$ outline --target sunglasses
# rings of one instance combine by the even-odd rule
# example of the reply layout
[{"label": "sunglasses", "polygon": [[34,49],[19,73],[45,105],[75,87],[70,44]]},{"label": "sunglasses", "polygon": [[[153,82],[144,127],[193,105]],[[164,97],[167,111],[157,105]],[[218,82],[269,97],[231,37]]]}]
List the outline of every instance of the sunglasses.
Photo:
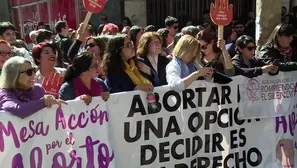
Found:
[{"label": "sunglasses", "polygon": [[247,46],[246,48],[250,51],[255,50],[256,50],[256,46]]},{"label": "sunglasses", "polygon": [[0,51],[0,56],[12,56],[14,54],[12,52]]},{"label": "sunglasses", "polygon": [[24,71],[20,72],[20,74],[25,73],[28,75],[26,76],[32,76],[34,72],[34,75],[37,71],[36,68],[31,68],[29,69],[28,69]]},{"label": "sunglasses", "polygon": [[88,47],[92,48],[96,46],[96,43],[94,42],[90,43],[85,45],[85,49],[89,48]]},{"label": "sunglasses", "polygon": [[201,49],[206,50],[209,44],[209,43],[206,44],[201,46]]}]

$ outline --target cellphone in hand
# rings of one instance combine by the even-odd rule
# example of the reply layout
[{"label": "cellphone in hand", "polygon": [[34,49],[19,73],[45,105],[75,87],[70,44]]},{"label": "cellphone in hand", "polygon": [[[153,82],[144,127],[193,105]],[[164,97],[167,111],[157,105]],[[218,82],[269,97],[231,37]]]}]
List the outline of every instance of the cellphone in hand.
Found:
[{"label": "cellphone in hand", "polygon": [[275,66],[279,66],[280,62],[280,59],[275,59],[273,62],[274,67]]}]

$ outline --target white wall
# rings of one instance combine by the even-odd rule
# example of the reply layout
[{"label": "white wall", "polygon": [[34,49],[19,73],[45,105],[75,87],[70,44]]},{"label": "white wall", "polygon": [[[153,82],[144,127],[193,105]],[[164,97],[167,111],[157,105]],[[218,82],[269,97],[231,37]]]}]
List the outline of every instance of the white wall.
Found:
[{"label": "white wall", "polygon": [[125,0],[125,16],[129,17],[131,20],[133,25],[144,26],[142,27],[147,26],[147,13],[146,4],[146,0]]}]

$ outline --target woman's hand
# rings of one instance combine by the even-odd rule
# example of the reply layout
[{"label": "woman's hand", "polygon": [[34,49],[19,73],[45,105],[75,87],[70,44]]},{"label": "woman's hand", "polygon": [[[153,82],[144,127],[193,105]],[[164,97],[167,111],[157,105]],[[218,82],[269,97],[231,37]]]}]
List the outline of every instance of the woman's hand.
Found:
[{"label": "woman's hand", "polygon": [[140,84],[136,86],[135,89],[136,90],[140,90],[146,92],[152,92],[154,88],[153,85],[149,84]]},{"label": "woman's hand", "polygon": [[142,62],[138,61],[137,64],[138,69],[148,75],[151,76],[151,68]]},{"label": "woman's hand", "polygon": [[79,96],[79,99],[84,101],[86,104],[87,105],[89,105],[92,101],[92,97],[88,95],[84,94],[84,95]]},{"label": "woman's hand", "polygon": [[213,68],[211,67],[205,67],[201,68],[198,70],[197,71],[199,77],[202,76],[206,78],[208,78],[212,77],[213,73]]},{"label": "woman's hand", "polygon": [[219,47],[222,51],[226,51],[226,41],[223,39],[218,39],[217,43],[218,49]]},{"label": "woman's hand", "polygon": [[107,101],[110,95],[110,93],[108,92],[102,92],[101,94],[101,98],[105,101]]},{"label": "woman's hand", "polygon": [[66,105],[68,104],[64,101],[60,99],[55,99],[54,96],[50,95],[43,95],[45,96],[41,99],[44,99],[45,103],[45,105],[47,108],[51,108],[53,106],[51,105],[57,104],[59,107],[60,108],[62,104],[66,104]]},{"label": "woman's hand", "polygon": [[83,27],[83,23],[80,23],[79,28],[77,30],[77,39],[81,41],[82,41],[84,36]]},{"label": "woman's hand", "polygon": [[278,70],[278,66],[274,66],[273,64],[268,64],[270,65],[266,65],[262,67],[262,73],[268,73],[268,72],[272,73],[276,73]]}]

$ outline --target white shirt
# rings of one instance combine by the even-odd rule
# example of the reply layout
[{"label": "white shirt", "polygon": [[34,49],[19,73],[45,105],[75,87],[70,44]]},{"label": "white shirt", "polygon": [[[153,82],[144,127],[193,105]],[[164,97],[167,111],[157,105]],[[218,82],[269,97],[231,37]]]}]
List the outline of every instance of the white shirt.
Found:
[{"label": "white shirt", "polygon": [[158,73],[158,56],[153,57],[151,56],[147,56],[148,59],[156,72]]}]

